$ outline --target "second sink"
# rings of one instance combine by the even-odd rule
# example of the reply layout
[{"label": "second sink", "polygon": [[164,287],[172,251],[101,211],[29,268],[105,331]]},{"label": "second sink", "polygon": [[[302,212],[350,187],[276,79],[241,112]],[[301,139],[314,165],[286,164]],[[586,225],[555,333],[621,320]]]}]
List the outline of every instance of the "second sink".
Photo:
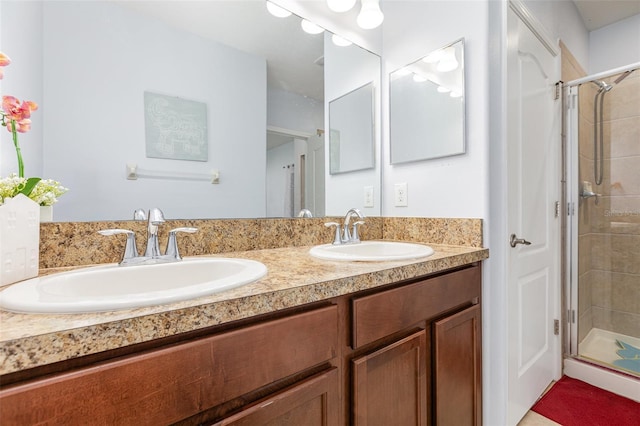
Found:
[{"label": "second sink", "polygon": [[435,252],[431,247],[422,244],[390,241],[364,241],[356,244],[346,244],[338,245],[328,244],[316,246],[310,249],[310,255],[314,257],[327,260],[348,261],[381,261],[406,260],[430,256]]}]

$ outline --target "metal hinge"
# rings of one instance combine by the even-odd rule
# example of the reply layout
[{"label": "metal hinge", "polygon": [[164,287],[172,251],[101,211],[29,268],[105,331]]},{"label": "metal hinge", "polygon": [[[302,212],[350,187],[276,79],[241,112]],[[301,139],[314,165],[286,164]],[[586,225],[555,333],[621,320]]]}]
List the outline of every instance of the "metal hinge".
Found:
[{"label": "metal hinge", "polygon": [[559,321],[558,319],[554,319],[554,335],[559,335],[560,327]]},{"label": "metal hinge", "polygon": [[573,202],[569,202],[568,204],[567,202],[567,216],[572,216],[574,213],[574,204]]},{"label": "metal hinge", "polygon": [[556,201],[555,204],[555,217],[558,218],[560,213],[560,201]]},{"label": "metal hinge", "polygon": [[559,82],[555,83],[555,89],[554,100],[558,100],[560,97],[561,90],[563,82],[564,81],[557,81]]}]

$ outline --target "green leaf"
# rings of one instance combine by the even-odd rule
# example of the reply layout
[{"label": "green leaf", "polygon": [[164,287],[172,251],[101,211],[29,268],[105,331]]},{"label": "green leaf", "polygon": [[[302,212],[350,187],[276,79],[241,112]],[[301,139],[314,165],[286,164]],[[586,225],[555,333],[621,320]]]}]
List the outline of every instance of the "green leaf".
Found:
[{"label": "green leaf", "polygon": [[23,189],[18,192],[21,193],[28,197],[30,195],[34,188],[41,179],[42,178],[35,177],[31,177],[33,178],[28,178],[26,183]]}]

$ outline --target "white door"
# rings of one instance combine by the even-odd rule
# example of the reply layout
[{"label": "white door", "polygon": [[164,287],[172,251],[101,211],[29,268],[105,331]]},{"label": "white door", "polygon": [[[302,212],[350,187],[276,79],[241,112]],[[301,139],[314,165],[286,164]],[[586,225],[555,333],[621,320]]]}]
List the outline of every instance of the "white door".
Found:
[{"label": "white door", "polygon": [[508,14],[507,92],[508,178],[508,196],[507,228],[514,242],[504,241],[508,246],[507,300],[508,304],[508,406],[507,419],[509,425],[517,424],[552,380],[559,378],[561,361],[561,342],[559,336],[554,335],[554,320],[559,319],[560,283],[559,263],[560,257],[560,218],[556,216],[556,201],[560,200],[560,165],[561,146],[560,139],[561,105],[560,96],[555,100],[555,84],[559,78],[559,59],[557,51],[539,29],[534,32],[522,20],[536,28],[537,22],[532,23],[529,16],[521,6],[510,3]]},{"label": "white door", "polygon": [[306,191],[305,196],[305,207],[311,211],[315,217],[321,217],[325,215],[325,161],[324,140],[323,136],[317,136],[308,137],[307,144],[305,187]]}]

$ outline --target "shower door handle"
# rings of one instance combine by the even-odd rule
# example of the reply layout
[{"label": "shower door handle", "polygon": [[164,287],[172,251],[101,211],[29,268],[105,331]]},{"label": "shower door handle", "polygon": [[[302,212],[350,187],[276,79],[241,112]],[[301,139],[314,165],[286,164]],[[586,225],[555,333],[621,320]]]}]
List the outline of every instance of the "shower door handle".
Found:
[{"label": "shower door handle", "polygon": [[511,234],[510,239],[510,243],[511,247],[515,248],[517,244],[529,245],[532,243],[526,240],[527,239],[517,238],[516,234]]}]

